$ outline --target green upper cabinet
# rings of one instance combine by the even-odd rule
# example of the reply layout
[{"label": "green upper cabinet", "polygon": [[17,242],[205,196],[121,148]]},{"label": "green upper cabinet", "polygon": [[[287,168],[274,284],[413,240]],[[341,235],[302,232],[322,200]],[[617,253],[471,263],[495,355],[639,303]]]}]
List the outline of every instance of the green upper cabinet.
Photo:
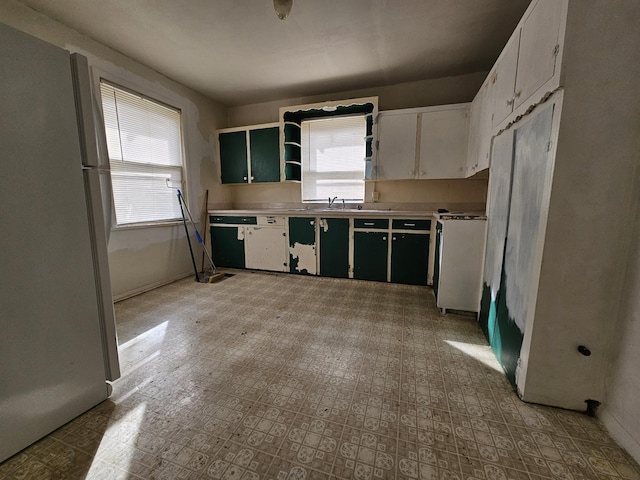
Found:
[{"label": "green upper cabinet", "polygon": [[221,180],[222,184],[242,184],[280,181],[280,153],[279,124],[278,123],[219,130],[218,133],[218,151],[220,166]]},{"label": "green upper cabinet", "polygon": [[221,183],[248,183],[247,148],[246,135],[246,131],[237,131],[233,132],[221,132],[218,137],[221,174]]},{"label": "green upper cabinet", "polygon": [[276,126],[272,127],[249,130],[250,146],[251,183],[266,182],[280,182],[280,163],[279,140],[279,127]]}]

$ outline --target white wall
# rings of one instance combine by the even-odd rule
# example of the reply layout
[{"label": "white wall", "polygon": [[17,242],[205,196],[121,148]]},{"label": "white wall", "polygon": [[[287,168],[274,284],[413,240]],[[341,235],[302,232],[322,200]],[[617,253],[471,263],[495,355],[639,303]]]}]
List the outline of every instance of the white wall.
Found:
[{"label": "white wall", "polygon": [[[201,212],[205,190],[209,188],[209,205],[229,206],[231,201],[231,193],[228,187],[219,185],[218,169],[214,162],[213,131],[226,125],[226,108],[149,68],[13,0],[3,0],[0,4],[0,21],[8,25],[72,52],[78,52],[88,57],[90,66],[126,86],[181,108],[183,115],[186,158],[187,196],[192,213]],[[192,269],[182,225],[169,226],[148,228],[120,229],[112,231],[109,240],[109,253],[113,294],[118,299],[189,274]]]},{"label": "white wall", "polygon": [[469,102],[472,101],[489,72],[479,72],[471,74],[411,82],[386,86],[341,92],[328,93],[320,95],[283,99],[275,101],[228,108],[228,125],[231,127],[273,122],[279,121],[279,108],[284,106],[299,105],[327,101],[375,96],[379,97],[378,111]]},{"label": "white wall", "polygon": [[[627,262],[627,267],[620,310],[616,327],[613,358],[607,376],[605,401],[599,414],[606,426],[616,439],[640,463],[640,375],[638,371],[640,364],[640,307],[640,207],[636,215],[635,230],[632,240],[632,247]],[[635,204],[640,206],[640,187],[635,194]],[[636,164],[640,166],[640,157],[636,157]]]}]

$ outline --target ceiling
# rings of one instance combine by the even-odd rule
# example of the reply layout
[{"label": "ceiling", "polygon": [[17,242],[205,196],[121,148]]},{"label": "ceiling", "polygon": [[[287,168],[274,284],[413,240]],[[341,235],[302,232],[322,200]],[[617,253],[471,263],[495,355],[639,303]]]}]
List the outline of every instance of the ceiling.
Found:
[{"label": "ceiling", "polygon": [[26,5],[102,43],[227,106],[237,106],[279,99],[330,93],[485,71],[490,69],[531,0],[295,0],[290,17],[283,21],[277,18],[271,0],[22,0]]}]

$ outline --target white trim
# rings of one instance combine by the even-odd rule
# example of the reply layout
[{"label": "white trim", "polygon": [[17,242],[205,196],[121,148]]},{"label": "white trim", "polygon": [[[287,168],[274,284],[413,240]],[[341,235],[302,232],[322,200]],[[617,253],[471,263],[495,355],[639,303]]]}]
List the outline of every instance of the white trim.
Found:
[{"label": "white trim", "polygon": [[[95,107],[103,119],[102,102],[100,84],[101,80],[116,86],[120,86],[133,93],[137,93],[151,100],[155,100],[164,104],[169,107],[180,111],[182,142],[182,168],[183,172],[182,179],[183,183],[182,188],[183,196],[190,210],[194,210],[190,201],[190,186],[194,185],[191,180],[191,170],[189,166],[189,148],[192,132],[187,112],[191,110],[187,100],[176,93],[129,72],[126,77],[118,73],[106,70],[94,65],[90,65],[91,76]],[[117,225],[113,192],[110,192],[111,204],[111,230],[121,229],[127,225]],[[135,228],[145,228],[149,226],[154,226],[154,223],[164,226],[170,225],[175,222],[170,220],[166,222],[151,222],[147,226],[143,223],[135,224]]]},{"label": "white trim", "polygon": [[622,447],[638,462],[640,462],[640,442],[636,440],[620,421],[611,413],[605,407],[604,409],[599,410],[597,415],[615,441]]},{"label": "white trim", "polygon": [[190,270],[190,272],[177,275],[170,278],[166,280],[145,285],[125,292],[113,297],[113,302],[116,303],[152,290],[185,278],[194,276],[194,272]]}]

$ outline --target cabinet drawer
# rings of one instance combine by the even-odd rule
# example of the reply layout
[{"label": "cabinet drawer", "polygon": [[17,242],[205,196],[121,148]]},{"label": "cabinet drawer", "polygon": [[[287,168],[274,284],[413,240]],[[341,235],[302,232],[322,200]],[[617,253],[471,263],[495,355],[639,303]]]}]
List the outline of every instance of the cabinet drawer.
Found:
[{"label": "cabinet drawer", "polygon": [[388,229],[389,223],[389,219],[370,219],[354,218],[354,228],[363,229]]},{"label": "cabinet drawer", "polygon": [[210,224],[229,224],[233,225],[242,224],[257,224],[257,217],[229,216],[213,216],[213,215],[209,217]]},{"label": "cabinet drawer", "polygon": [[431,220],[406,220],[394,219],[392,222],[392,228],[395,230],[430,230],[431,228]]},{"label": "cabinet drawer", "polygon": [[285,226],[285,217],[281,216],[257,216],[257,225],[264,226]]}]

